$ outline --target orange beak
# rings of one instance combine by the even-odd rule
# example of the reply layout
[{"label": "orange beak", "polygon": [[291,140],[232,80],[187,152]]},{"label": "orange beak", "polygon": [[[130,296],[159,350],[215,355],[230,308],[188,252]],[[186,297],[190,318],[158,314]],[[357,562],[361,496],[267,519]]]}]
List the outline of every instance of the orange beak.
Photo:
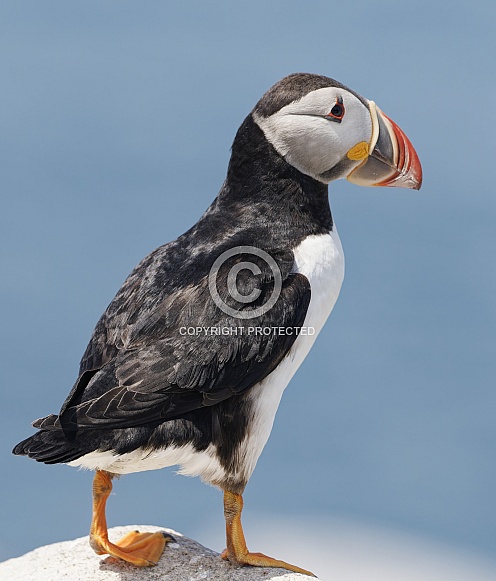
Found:
[{"label": "orange beak", "polygon": [[369,154],[360,165],[348,175],[347,179],[355,184],[363,186],[378,186],[399,187],[419,190],[422,183],[422,168],[416,151],[404,132],[371,101],[369,105],[372,121],[373,129],[371,142],[369,146]]}]

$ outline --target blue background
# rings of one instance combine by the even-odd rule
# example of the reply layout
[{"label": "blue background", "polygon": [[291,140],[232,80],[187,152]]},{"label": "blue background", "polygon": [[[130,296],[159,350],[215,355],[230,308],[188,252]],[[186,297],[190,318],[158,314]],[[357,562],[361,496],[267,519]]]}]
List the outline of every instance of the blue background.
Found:
[{"label": "blue background", "polygon": [[[391,0],[335,2],[283,0],[147,2],[88,0],[84,2],[4,0],[0,7],[0,69],[1,297],[1,509],[0,558],[13,557],[37,546],[86,534],[89,525],[91,475],[63,466],[46,466],[9,455],[13,445],[31,433],[30,421],[58,410],[76,377],[78,362],[97,320],[135,263],[156,247],[176,237],[196,221],[215,196],[225,176],[231,142],[240,123],[266,89],[284,75],[301,70],[332,76],[372,100],[399,124],[415,145],[425,171],[422,191],[359,188],[343,181],[330,184],[331,205],[346,254],[346,277],[338,304],[312,351],[286,391],[271,436],[245,494],[246,511],[301,519],[347,517],[380,524],[496,557],[495,378],[495,238],[494,153],[496,128],[494,59],[496,6],[493,1],[457,2],[422,0],[401,3]],[[110,524],[148,523],[170,526],[197,538],[206,520],[222,532],[221,494],[196,480],[175,476],[172,469],[128,476],[117,482],[108,512]]]}]

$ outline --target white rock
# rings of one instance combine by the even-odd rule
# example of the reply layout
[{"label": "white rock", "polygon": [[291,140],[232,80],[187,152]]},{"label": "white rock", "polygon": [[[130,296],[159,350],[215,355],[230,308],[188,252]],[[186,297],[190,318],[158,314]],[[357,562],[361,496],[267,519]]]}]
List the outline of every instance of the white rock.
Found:
[{"label": "white rock", "polygon": [[109,539],[114,541],[131,531],[149,532],[164,531],[173,535],[177,542],[169,544],[156,567],[138,568],[110,557],[102,557],[95,554],[89,546],[87,536],[71,541],[57,543],[38,548],[20,557],[8,560],[0,564],[0,580],[5,581],[58,581],[62,580],[81,581],[204,581],[259,581],[305,581],[313,578],[279,569],[248,567],[236,568],[221,559],[219,554],[174,531],[153,526],[133,526],[109,528]]}]

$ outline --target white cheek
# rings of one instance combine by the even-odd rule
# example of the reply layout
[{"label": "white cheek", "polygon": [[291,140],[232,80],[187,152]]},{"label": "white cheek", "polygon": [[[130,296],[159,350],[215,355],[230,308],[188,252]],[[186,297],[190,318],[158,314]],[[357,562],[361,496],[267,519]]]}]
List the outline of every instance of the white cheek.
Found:
[{"label": "white cheek", "polygon": [[296,114],[276,114],[268,118],[254,118],[263,131],[266,137],[276,150],[280,154],[292,165],[304,173],[315,177],[329,169],[339,162],[343,148],[340,137],[335,130],[331,122],[321,117]]},{"label": "white cheek", "polygon": [[[278,153],[282,156],[294,167],[304,173],[322,181],[321,177],[343,160],[350,149],[362,141],[370,142],[372,131],[372,124],[368,107],[354,95],[343,89],[331,88],[324,88],[315,91],[302,98],[284,107],[269,117],[264,117],[254,114],[254,119]],[[340,124],[325,118],[338,97],[343,99],[346,114]]]},{"label": "white cheek", "polygon": [[358,143],[364,141],[369,143],[372,136],[372,122],[370,114],[368,110],[362,103],[355,99],[348,102],[345,117],[340,125],[338,130],[342,141],[342,147],[346,153],[354,146]]}]

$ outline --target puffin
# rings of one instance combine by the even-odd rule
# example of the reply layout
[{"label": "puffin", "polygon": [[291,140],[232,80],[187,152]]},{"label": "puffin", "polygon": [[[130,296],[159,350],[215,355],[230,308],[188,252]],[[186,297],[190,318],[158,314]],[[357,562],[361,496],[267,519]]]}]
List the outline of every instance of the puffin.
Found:
[{"label": "puffin", "polygon": [[58,413],[34,421],[35,433],[17,445],[12,452],[49,464],[62,463],[95,471],[89,544],[98,555],[107,554],[140,567],[157,564],[170,537],[164,533],[131,533],[115,543],[109,540],[104,510],[115,476],[178,465],[180,474],[198,477],[223,492],[227,547],[220,556],[235,566],[278,567],[312,576],[308,570],[247,549],[241,521],[244,491],[269,436],[283,391],[311,348],[337,300],[344,274],[344,255],[328,199],[328,185],[342,178],[360,186],[421,188],[422,170],[418,155],[403,131],[373,102],[333,79],[319,74],[294,73],[278,81],[261,98],[240,126],[233,141],[226,179],[215,199],[192,229],[147,255],[133,270],[99,320],[81,360],[77,379]]}]

